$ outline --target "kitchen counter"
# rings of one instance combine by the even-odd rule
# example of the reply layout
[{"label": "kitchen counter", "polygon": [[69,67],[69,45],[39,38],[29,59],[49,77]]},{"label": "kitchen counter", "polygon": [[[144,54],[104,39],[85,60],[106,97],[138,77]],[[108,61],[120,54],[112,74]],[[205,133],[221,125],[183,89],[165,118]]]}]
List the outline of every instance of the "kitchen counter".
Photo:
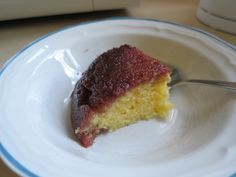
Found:
[{"label": "kitchen counter", "polygon": [[[150,18],[168,21],[172,21],[178,23],[202,29],[215,35],[232,44],[236,46],[236,36],[234,35],[213,29],[199,22],[196,18],[196,12],[199,0],[142,0],[139,6],[129,8],[126,10],[118,10],[114,11],[98,12],[58,16],[37,18],[33,18],[29,19],[0,22],[0,67],[13,55],[27,44],[40,37],[46,34],[57,30],[66,26],[78,24],[84,22],[96,20],[113,17],[126,16],[131,17]],[[16,177],[17,175],[11,170],[0,160],[0,177]]]}]

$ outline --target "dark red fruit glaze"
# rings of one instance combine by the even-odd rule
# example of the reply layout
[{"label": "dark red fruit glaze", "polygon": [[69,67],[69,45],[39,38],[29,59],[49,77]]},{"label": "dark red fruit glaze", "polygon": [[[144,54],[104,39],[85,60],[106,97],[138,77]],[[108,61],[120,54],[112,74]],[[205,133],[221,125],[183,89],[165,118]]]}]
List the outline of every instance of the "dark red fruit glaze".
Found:
[{"label": "dark red fruit glaze", "polygon": [[77,139],[80,144],[85,147],[91,146],[95,138],[102,130],[100,130],[90,124],[94,114],[105,111],[108,106],[117,98],[123,95],[127,91],[143,83],[145,83],[153,79],[157,79],[162,76],[170,73],[170,70],[156,59],[146,55],[136,48],[128,45],[123,45],[120,47],[109,50],[98,57],[89,67],[87,71],[83,73],[82,78],[77,83],[72,94],[72,126],[75,131],[79,126],[79,130],[75,134]]}]

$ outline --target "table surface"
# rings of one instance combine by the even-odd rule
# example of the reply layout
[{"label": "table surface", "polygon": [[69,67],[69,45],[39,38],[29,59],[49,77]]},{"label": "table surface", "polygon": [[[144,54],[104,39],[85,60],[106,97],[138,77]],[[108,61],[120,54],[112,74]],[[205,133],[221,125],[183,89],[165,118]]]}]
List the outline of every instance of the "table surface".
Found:
[{"label": "table surface", "polygon": [[[236,36],[231,34],[216,30],[205,25],[200,22],[196,19],[196,11],[198,6],[199,0],[141,0],[140,4],[137,6],[129,8],[125,10],[120,10],[88,13],[78,14],[64,15],[49,17],[34,18],[28,19],[0,22],[0,68],[3,64],[3,63],[16,53],[16,52],[35,39],[48,33],[69,25],[78,24],[82,22],[95,20],[113,17],[126,16],[131,17],[150,18],[163,20],[168,21],[172,21],[194,27],[199,28],[211,33],[236,46]],[[4,164],[1,159],[0,164],[0,177],[14,177],[18,176]]]}]

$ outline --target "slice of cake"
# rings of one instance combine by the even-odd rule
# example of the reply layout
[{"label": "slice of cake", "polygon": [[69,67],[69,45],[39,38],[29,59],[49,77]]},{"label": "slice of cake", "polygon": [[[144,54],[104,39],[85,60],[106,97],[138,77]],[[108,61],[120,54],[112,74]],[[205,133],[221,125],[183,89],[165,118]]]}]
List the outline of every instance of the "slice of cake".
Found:
[{"label": "slice of cake", "polygon": [[123,45],[120,47],[109,50],[98,57],[89,67],[87,71],[83,73],[82,78],[77,83],[72,94],[72,126],[76,137],[78,141],[82,146],[87,147],[91,145],[97,135],[103,132],[112,131],[134,123],[140,120],[145,120],[156,117],[163,118],[167,115],[168,111],[172,108],[172,104],[168,100],[169,96],[169,92],[167,84],[170,79],[170,71],[167,66],[163,65],[156,59],[146,55],[138,49],[127,45]]}]

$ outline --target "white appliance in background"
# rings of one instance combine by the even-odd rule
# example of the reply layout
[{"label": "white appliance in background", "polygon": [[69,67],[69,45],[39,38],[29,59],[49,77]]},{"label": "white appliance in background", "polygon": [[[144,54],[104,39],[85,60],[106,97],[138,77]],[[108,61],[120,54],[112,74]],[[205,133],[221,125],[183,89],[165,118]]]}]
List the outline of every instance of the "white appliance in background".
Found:
[{"label": "white appliance in background", "polygon": [[54,15],[65,14],[83,12],[87,12],[105,10],[120,9],[124,8],[138,4],[139,0],[0,0],[0,20],[7,20],[23,18]]},{"label": "white appliance in background", "polygon": [[201,0],[197,11],[197,16],[199,20],[208,25],[214,28],[218,29],[231,33],[236,34],[236,0]]}]

